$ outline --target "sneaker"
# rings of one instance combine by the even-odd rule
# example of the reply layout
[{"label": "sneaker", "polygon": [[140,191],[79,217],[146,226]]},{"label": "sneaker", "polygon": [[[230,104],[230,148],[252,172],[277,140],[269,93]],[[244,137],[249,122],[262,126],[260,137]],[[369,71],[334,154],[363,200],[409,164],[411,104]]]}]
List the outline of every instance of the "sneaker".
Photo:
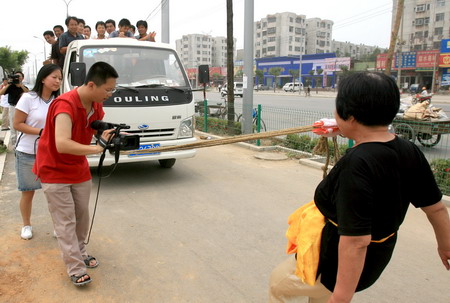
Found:
[{"label": "sneaker", "polygon": [[21,231],[21,238],[25,240],[28,240],[32,238],[32,226],[24,226]]}]

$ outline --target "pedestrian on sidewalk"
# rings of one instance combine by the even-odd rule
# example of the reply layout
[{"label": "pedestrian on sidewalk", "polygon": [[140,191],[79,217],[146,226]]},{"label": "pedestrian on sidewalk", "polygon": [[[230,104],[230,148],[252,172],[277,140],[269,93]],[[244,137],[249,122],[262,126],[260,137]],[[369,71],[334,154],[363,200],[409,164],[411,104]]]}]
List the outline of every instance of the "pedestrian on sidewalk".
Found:
[{"label": "pedestrian on sidewalk", "polygon": [[[441,201],[442,196],[426,158],[416,145],[389,132],[388,127],[399,110],[400,98],[398,87],[392,78],[381,73],[363,72],[350,75],[340,81],[336,103],[335,117],[341,134],[355,141],[355,145],[339,160],[327,176],[316,188],[314,199],[306,208],[301,208],[290,217],[289,242],[289,253],[295,253],[273,271],[270,278],[270,302],[280,302],[302,296],[309,297],[312,303],[350,302],[355,292],[361,291],[371,286],[378,279],[390,260],[396,243],[398,230],[404,219],[410,203],[423,210],[433,227],[437,242],[438,255],[446,269],[450,271],[450,221],[447,209]],[[311,219],[311,214],[315,216],[304,229],[300,228],[303,221]],[[311,237],[313,230],[317,235]]]},{"label": "pedestrian on sidewalk", "polygon": [[[3,95],[1,95],[0,98],[0,105],[2,108],[2,121],[1,130],[4,131],[9,130],[9,105],[7,96]],[[0,86],[0,90],[5,86],[7,85],[7,78],[3,78],[3,82]]]},{"label": "pedestrian on sidewalk", "polygon": [[9,106],[8,114],[10,130],[10,141],[11,145],[15,148],[17,136],[17,133],[14,127],[13,123],[15,111],[15,107],[22,94],[30,90],[24,85],[23,86],[24,75],[21,71],[17,71],[8,82],[0,91],[0,96],[3,95],[7,98]]},{"label": "pedestrian on sidewalk", "polygon": [[31,222],[32,202],[35,191],[41,188],[40,182],[32,172],[32,168],[35,161],[37,148],[39,137],[45,125],[47,113],[49,107],[54,98],[58,96],[62,78],[62,72],[60,66],[53,64],[49,64],[43,66],[38,73],[35,85],[31,91],[23,94],[19,100],[15,108],[14,121],[14,128],[19,132],[15,152],[15,164],[18,189],[21,193],[20,204],[19,202],[23,225],[21,232],[21,238],[25,240],[31,239],[33,235]]},{"label": "pedestrian on sidewalk", "polygon": [[[39,147],[33,171],[41,180],[44,193],[46,197],[54,228],[68,274],[73,284],[80,287],[91,282],[91,277],[87,273],[86,268],[93,268],[98,266],[99,262],[87,253],[85,241],[87,237],[89,226],[89,200],[92,183],[92,179],[86,155],[102,153],[104,149],[100,144],[94,145],[90,144],[95,131],[90,124],[96,120],[102,120],[104,113],[102,105],[114,92],[118,75],[115,69],[110,65],[104,62],[97,62],[89,69],[84,84],[78,88],[64,94],[55,99],[48,110],[46,125],[39,142]],[[101,136],[104,142],[108,142],[112,130],[106,130]]]}]

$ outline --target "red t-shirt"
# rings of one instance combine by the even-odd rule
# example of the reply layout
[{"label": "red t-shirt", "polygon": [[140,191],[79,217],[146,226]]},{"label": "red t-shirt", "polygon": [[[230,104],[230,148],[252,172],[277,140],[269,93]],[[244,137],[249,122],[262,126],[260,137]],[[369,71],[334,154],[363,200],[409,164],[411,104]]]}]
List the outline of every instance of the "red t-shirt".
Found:
[{"label": "red t-shirt", "polygon": [[75,155],[59,153],[56,148],[55,137],[55,119],[58,114],[66,113],[71,117],[72,123],[72,140],[85,145],[89,145],[95,132],[90,126],[91,122],[97,120],[102,120],[104,115],[103,107],[101,103],[92,103],[93,114],[88,117],[86,111],[81,102],[76,88],[60,96],[53,101],[48,111],[45,128],[39,141],[39,145],[35,163],[32,171],[38,176],[43,183],[53,183],[72,184],[84,182],[91,179],[90,171],[86,156]]}]

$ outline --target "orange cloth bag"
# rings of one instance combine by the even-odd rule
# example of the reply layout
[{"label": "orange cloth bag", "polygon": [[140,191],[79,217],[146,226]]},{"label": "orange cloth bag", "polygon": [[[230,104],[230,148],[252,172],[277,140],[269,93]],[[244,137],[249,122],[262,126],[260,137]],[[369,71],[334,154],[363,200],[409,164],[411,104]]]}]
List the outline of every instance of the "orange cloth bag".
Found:
[{"label": "orange cloth bag", "polygon": [[297,253],[296,274],[304,283],[311,285],[315,285],[320,255],[320,247],[322,231],[325,224],[325,218],[316,206],[313,200],[298,209],[288,217],[288,221],[289,227],[286,233],[286,236],[288,240],[287,249],[287,254]]}]

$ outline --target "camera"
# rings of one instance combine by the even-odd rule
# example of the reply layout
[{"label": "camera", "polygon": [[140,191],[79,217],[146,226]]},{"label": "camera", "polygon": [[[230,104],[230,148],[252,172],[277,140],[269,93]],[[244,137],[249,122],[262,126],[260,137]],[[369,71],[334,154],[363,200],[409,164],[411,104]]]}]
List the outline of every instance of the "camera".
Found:
[{"label": "camera", "polygon": [[20,84],[20,75],[14,74],[8,76],[8,84],[13,84],[15,85]]},{"label": "camera", "polygon": [[100,120],[96,120],[91,123],[91,128],[92,128],[98,131],[97,138],[100,138],[103,131],[110,129],[115,129],[113,138],[106,144],[106,148],[113,152],[119,150],[134,150],[139,149],[140,145],[140,140],[139,135],[133,135],[120,133],[120,129],[129,129],[130,126],[123,124],[117,124],[106,122]]}]

